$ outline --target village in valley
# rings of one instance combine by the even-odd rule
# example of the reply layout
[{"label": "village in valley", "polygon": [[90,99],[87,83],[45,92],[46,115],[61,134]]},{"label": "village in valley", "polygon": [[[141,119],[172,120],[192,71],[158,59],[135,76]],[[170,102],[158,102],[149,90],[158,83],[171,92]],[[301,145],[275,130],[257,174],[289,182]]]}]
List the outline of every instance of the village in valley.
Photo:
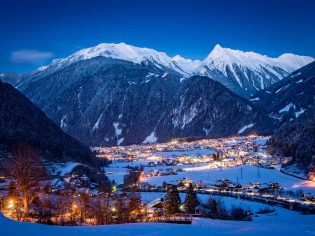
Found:
[{"label": "village in valley", "polygon": [[242,198],[247,198],[272,202],[282,204],[287,207],[292,208],[293,203],[299,207],[307,206],[304,209],[313,209],[315,205],[315,184],[308,176],[296,175],[284,167],[292,159],[288,157],[274,156],[267,154],[266,143],[269,137],[262,137],[251,135],[244,137],[236,137],[217,139],[207,139],[191,141],[176,139],[167,143],[140,145],[133,145],[125,147],[99,148],[94,148],[100,158],[105,158],[113,161],[105,170],[109,178],[119,187],[123,188],[123,175],[135,169],[141,170],[141,175],[133,187],[140,191],[148,192],[161,191],[169,184],[177,186],[179,190],[185,191],[189,184],[193,184],[199,193],[205,193]]},{"label": "village in valley", "polygon": [[51,176],[50,179],[39,181],[41,187],[36,189],[37,195],[32,191],[36,200],[29,204],[30,213],[27,219],[23,219],[20,210],[22,206],[12,188],[9,179],[2,178],[0,185],[2,204],[2,211],[7,217],[20,220],[63,225],[80,225],[109,224],[135,222],[150,222],[191,223],[194,217],[202,217],[216,219],[249,221],[255,216],[272,214],[277,211],[287,211],[308,214],[315,214],[315,182],[307,176],[297,175],[290,169],[286,169],[286,164],[292,160],[288,157],[268,155],[266,143],[270,137],[246,136],[215,139],[189,140],[185,139],[175,139],[165,143],[132,145],[128,146],[102,147],[96,147],[92,149],[98,160],[98,167],[94,169],[83,164],[73,162],[61,163],[44,163]]}]

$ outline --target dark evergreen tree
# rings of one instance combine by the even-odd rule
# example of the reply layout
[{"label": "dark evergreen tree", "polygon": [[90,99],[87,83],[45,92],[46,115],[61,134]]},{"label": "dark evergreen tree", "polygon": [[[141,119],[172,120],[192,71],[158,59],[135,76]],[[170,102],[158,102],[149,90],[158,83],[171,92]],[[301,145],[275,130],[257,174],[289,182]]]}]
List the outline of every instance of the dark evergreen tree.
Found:
[{"label": "dark evergreen tree", "polygon": [[206,206],[210,211],[206,216],[215,219],[227,219],[228,217],[228,213],[225,208],[222,201],[219,199],[215,199],[212,197],[210,197]]},{"label": "dark evergreen tree", "polygon": [[139,184],[141,176],[143,173],[143,167],[134,167],[130,169],[128,175],[125,175],[124,178],[124,187],[135,187],[138,182]]},{"label": "dark evergreen tree", "polygon": [[199,205],[199,201],[198,200],[196,191],[195,191],[193,186],[190,182],[188,189],[187,187],[187,193],[185,198],[184,205],[185,212],[191,214],[195,213],[195,208]]},{"label": "dark evergreen tree", "polygon": [[171,215],[179,212],[179,207],[181,202],[180,199],[178,190],[176,186],[172,185],[171,185],[167,187],[167,192],[165,196],[165,199],[163,207],[164,213],[166,215]]},{"label": "dark evergreen tree", "polygon": [[112,190],[112,185],[110,181],[106,175],[105,174],[101,174],[98,179],[99,185],[99,191],[105,193],[110,193]]}]

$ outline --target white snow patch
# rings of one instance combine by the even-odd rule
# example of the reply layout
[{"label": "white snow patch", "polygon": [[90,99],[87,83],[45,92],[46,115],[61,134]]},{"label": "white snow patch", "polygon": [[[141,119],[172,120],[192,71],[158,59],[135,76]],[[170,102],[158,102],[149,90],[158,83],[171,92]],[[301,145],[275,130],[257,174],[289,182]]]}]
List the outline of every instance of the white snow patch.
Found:
[{"label": "white snow patch", "polygon": [[73,162],[67,162],[65,163],[60,163],[52,165],[51,170],[51,174],[57,174],[61,176],[64,176],[70,173],[76,166],[81,165],[81,163]]},{"label": "white snow patch", "polygon": [[295,77],[302,74],[300,73],[302,72],[299,72],[296,74],[291,75],[291,77]]},{"label": "white snow patch", "polygon": [[172,58],[174,63],[182,70],[187,73],[191,74],[195,72],[200,66],[201,65],[201,61],[197,60],[186,59],[180,56],[181,55],[176,55],[176,56]]},{"label": "white snow patch", "polygon": [[147,136],[143,142],[145,144],[152,143],[156,143],[157,139],[155,132],[154,130],[149,136]]},{"label": "white snow patch", "polygon": [[210,129],[206,129],[204,126],[203,130],[205,133],[207,137],[208,133],[209,135]]},{"label": "white snow patch", "polygon": [[303,109],[299,110],[301,111],[295,112],[295,117],[297,118],[302,114],[303,114],[305,110]]},{"label": "white snow patch", "polygon": [[169,74],[167,72],[163,74],[162,77],[163,78],[164,78]]},{"label": "white snow patch", "polygon": [[119,147],[124,140],[124,138],[121,138],[117,140],[117,144]]},{"label": "white snow patch", "polygon": [[292,84],[288,84],[278,89],[275,93],[279,93],[280,91],[284,90],[290,86]]},{"label": "white snow patch", "polygon": [[67,125],[65,122],[65,120],[67,116],[67,114],[65,114],[60,121],[60,126],[61,128],[65,128]]},{"label": "white snow patch", "polygon": [[279,113],[288,112],[291,108],[295,108],[295,105],[291,103],[289,103],[289,104],[285,106],[285,107],[280,110],[279,109]]},{"label": "white snow patch", "polygon": [[94,125],[92,131],[94,131],[98,129],[99,127],[99,123],[103,115],[103,112],[99,117],[95,124]]},{"label": "white snow patch", "polygon": [[118,127],[119,125],[119,123],[118,122],[114,122],[113,124],[115,131],[115,135],[117,136],[121,135],[122,131],[123,130]]},{"label": "white snow patch", "polygon": [[158,77],[159,75],[151,72],[147,74],[145,78],[152,77]]},{"label": "white snow patch", "polygon": [[246,125],[239,130],[238,133],[238,134],[242,134],[243,133],[248,129],[253,127],[255,125],[252,123],[247,125]]}]

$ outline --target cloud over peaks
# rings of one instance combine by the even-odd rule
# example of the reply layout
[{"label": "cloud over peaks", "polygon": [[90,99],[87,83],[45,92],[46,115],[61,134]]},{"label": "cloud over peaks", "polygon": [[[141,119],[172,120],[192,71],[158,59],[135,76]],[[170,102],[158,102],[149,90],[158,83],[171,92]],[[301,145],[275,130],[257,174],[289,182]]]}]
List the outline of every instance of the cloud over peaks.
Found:
[{"label": "cloud over peaks", "polygon": [[32,50],[24,49],[23,50],[13,51],[11,54],[11,59],[10,59],[12,63],[21,64],[36,64],[45,62],[49,59],[53,58],[54,57],[54,53],[50,52],[36,50]]}]

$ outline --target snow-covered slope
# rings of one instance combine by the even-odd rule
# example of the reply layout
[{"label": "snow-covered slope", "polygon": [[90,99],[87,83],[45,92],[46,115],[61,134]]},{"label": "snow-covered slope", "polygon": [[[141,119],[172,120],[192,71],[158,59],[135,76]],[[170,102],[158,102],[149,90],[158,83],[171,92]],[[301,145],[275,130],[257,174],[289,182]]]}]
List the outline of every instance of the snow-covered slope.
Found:
[{"label": "snow-covered slope", "polygon": [[155,66],[161,69],[166,68],[171,69],[182,74],[188,74],[175,64],[173,59],[169,57],[166,53],[147,48],[142,48],[129,45],[122,43],[117,44],[111,43],[103,43],[93,47],[87,48],[80,50],[66,58],[54,60],[50,65],[42,67],[37,70],[42,71],[52,70],[58,69],[79,61],[86,60],[97,57],[105,57],[122,60],[129,61],[138,64],[144,63],[145,64],[151,63]]},{"label": "snow-covered slope", "polygon": [[239,95],[247,97],[247,96],[267,87],[285,77],[294,71],[305,65],[314,61],[314,58],[305,56],[300,56],[292,54],[284,54],[277,58],[273,58],[253,52],[245,52],[221,47],[220,45],[216,45],[209,55],[201,64],[200,68],[197,69],[196,73],[210,77],[220,82]]},{"label": "snow-covered slope", "polygon": [[314,58],[307,56],[301,56],[290,53],[287,53],[283,54],[277,58],[275,60],[280,63],[283,67],[287,69],[287,71],[292,72],[314,61]]},{"label": "snow-covered slope", "polygon": [[117,44],[111,43],[103,43],[93,47],[83,49],[71,55],[66,58],[54,60],[51,64],[41,67],[31,75],[39,76],[47,75],[76,62],[90,59],[98,57],[104,57],[132,62],[136,64],[141,64],[155,67],[161,70],[170,71],[181,74],[181,76],[187,77],[193,75],[202,75],[207,76],[221,83],[237,94],[247,98],[251,95],[260,90],[265,88],[287,76],[292,72],[309,63],[315,60],[314,58],[286,53],[277,58],[273,58],[253,52],[245,52],[221,47],[220,45],[216,45],[209,55],[203,61],[186,59],[178,55],[172,58],[163,52],[159,52],[153,49],[136,47],[122,43]]},{"label": "snow-covered slope", "polygon": [[198,68],[200,67],[201,63],[201,61],[200,60],[196,60],[186,59],[180,56],[181,55],[176,55],[176,56],[172,58],[174,63],[183,71],[189,74],[191,74],[196,73]]},{"label": "snow-covered slope", "polygon": [[173,236],[189,236],[193,235],[206,236],[211,235],[215,236],[224,235],[249,235],[262,236],[267,235],[271,236],[286,235],[314,235],[315,230],[314,223],[314,215],[302,215],[296,212],[290,211],[285,209],[277,208],[277,213],[260,215],[251,222],[234,221],[226,220],[216,220],[200,218],[195,218],[192,224],[183,225],[177,224],[155,223],[141,223],[110,225],[88,226],[53,226],[41,224],[21,222],[12,221],[0,215],[1,236],[19,236],[23,235],[42,236],[66,236],[70,235],[83,236],[94,236],[98,235],[115,236],[129,236],[133,235],[144,236],[163,236],[168,235],[171,231]]},{"label": "snow-covered slope", "polygon": [[277,58],[273,58],[253,52],[244,52],[239,50],[235,50],[227,48],[224,48],[217,44],[208,56],[203,62],[203,65],[208,65],[220,70],[223,71],[225,70],[227,65],[231,66],[234,64],[259,72],[264,72],[262,68],[266,68],[273,73],[278,73],[274,71],[273,72],[272,67],[278,67],[288,72],[292,72],[309,63],[315,60],[314,58],[307,56],[301,56],[293,54],[287,53],[282,55]]}]

